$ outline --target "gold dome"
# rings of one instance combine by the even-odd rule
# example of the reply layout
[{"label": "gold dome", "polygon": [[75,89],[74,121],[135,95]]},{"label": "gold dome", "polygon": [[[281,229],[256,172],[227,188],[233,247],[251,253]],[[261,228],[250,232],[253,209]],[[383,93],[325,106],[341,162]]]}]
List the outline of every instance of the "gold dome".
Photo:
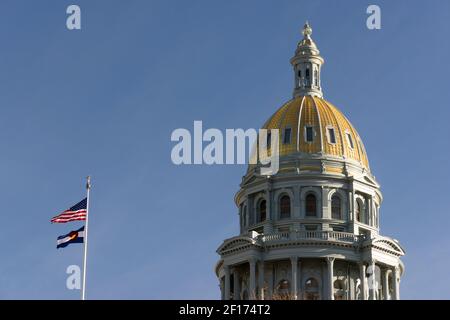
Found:
[{"label": "gold dome", "polygon": [[[298,153],[317,154],[334,158],[349,159],[356,161],[364,168],[369,169],[368,159],[364,146],[360,137],[355,129],[345,116],[333,105],[322,98],[310,96],[298,96],[285,104],[276,111],[263,126],[264,129],[280,129],[280,134],[279,149],[280,157],[292,155]],[[307,141],[307,127],[311,127],[310,132],[312,132],[312,141]],[[284,138],[289,132],[284,129],[290,128],[290,133],[289,137]]]}]

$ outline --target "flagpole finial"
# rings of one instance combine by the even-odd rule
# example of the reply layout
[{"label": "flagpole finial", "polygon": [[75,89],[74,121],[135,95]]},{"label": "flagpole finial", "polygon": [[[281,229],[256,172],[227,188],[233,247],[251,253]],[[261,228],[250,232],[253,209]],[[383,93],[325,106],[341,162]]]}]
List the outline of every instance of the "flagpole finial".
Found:
[{"label": "flagpole finial", "polygon": [[86,188],[89,189],[91,188],[91,181],[90,183],[91,177],[89,176],[86,177],[87,181]]}]

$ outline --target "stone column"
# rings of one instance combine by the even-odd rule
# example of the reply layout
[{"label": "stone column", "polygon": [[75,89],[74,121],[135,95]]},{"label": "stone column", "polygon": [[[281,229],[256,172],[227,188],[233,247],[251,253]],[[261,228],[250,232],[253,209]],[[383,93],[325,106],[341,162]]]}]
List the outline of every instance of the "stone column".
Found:
[{"label": "stone column", "polygon": [[389,300],[389,273],[388,275],[389,269],[385,268],[382,272],[381,274],[382,276],[382,285],[384,300]]},{"label": "stone column", "polygon": [[374,226],[373,219],[372,212],[373,214],[372,205],[372,196],[369,196],[367,199],[367,220],[368,218],[367,224],[371,226]]},{"label": "stone column", "polygon": [[354,193],[353,191],[349,191],[348,194],[348,221],[353,221],[354,219]]},{"label": "stone column", "polygon": [[361,285],[360,283],[361,296],[362,300],[367,300],[366,289],[366,285],[365,281],[366,275],[366,267],[364,263],[360,263],[359,265],[360,269],[360,277]]},{"label": "stone column", "polygon": [[249,299],[252,300],[256,299],[256,262],[254,259],[250,259],[249,262],[249,271],[250,275],[249,284]]},{"label": "stone column", "polygon": [[331,208],[330,204],[328,200],[328,195],[330,191],[330,188],[327,188],[323,187],[322,190],[322,204],[323,212],[322,214],[323,218],[327,219],[331,219],[332,214],[331,213]]},{"label": "stone column", "polygon": [[349,216],[350,228],[349,232],[353,232],[357,231],[356,223],[355,208],[355,191],[354,186],[353,177],[350,177],[349,180]]},{"label": "stone column", "polygon": [[327,273],[328,277],[327,281],[328,283],[328,292],[327,299],[330,300],[334,300],[334,287],[333,283],[334,278],[334,274],[333,270],[334,266],[334,262],[335,258],[331,257],[327,257],[326,259],[327,263]]},{"label": "stone column", "polygon": [[328,298],[328,277],[327,272],[328,274],[327,265],[326,263],[321,266],[322,274],[322,285],[320,291],[321,291],[321,295],[320,299],[323,300],[327,300]]},{"label": "stone column", "polygon": [[226,300],[230,300],[230,269],[228,265],[224,265],[224,271],[225,277],[224,282],[224,299]]},{"label": "stone column", "polygon": [[393,270],[393,278],[394,284],[393,282],[394,291],[394,295],[393,300],[400,300],[399,283],[399,269],[400,268],[396,267]]},{"label": "stone column", "polygon": [[264,261],[262,260],[260,260],[258,264],[258,280],[259,294],[259,298],[260,300],[264,300]]},{"label": "stone column", "polygon": [[[319,210],[318,213],[319,218],[323,218],[321,219],[327,218],[323,215],[325,215],[325,211],[324,204],[325,198],[324,200],[323,193],[324,187],[322,186],[320,186],[320,194],[319,192],[320,199],[319,198],[318,200],[320,200],[320,203],[316,210],[318,209]],[[316,200],[317,201],[317,198]]]},{"label": "stone column", "polygon": [[269,233],[273,232],[273,222],[275,219],[275,214],[273,196],[272,184],[272,180],[269,176],[267,183],[267,190],[265,194],[266,196],[266,218],[267,222],[264,226],[264,231],[265,233]]},{"label": "stone column", "polygon": [[300,187],[299,192],[299,199],[300,211],[299,209],[300,218],[305,218],[306,214],[305,205],[305,201],[303,193],[303,188],[305,187]]},{"label": "stone column", "polygon": [[300,188],[299,186],[295,186],[293,189],[294,197],[293,202],[293,206],[291,214],[293,218],[300,218],[301,214],[300,211],[301,211],[300,192]]},{"label": "stone column", "polygon": [[298,261],[298,257],[295,256],[290,258],[291,264],[291,277],[292,275],[291,282],[291,293],[293,301],[298,299],[298,284],[297,277]]},{"label": "stone column", "polygon": [[302,277],[302,262],[300,259],[298,262],[298,266],[297,271],[298,269],[297,280],[297,299],[302,300],[303,300],[303,294],[301,288],[302,287],[301,285],[303,280]]},{"label": "stone column", "polygon": [[350,266],[351,265],[347,264],[346,281],[346,300],[352,300],[352,296],[355,294],[352,295],[352,291],[353,289],[351,285],[352,280],[351,282],[350,270]]},{"label": "stone column", "polygon": [[269,266],[270,266],[268,276],[269,276],[268,281],[268,299],[273,299],[274,290],[273,286],[274,278],[273,270],[274,272],[274,267],[271,263]]},{"label": "stone column", "polygon": [[240,230],[240,234],[244,233],[243,232],[243,224],[244,226],[243,219],[243,207],[244,206],[240,205],[238,210],[239,222]]},{"label": "stone column", "polygon": [[268,178],[267,188],[266,195],[266,206],[267,214],[266,212],[267,220],[271,221],[275,219],[274,215],[275,213],[273,209],[273,204],[272,193],[273,195],[272,187],[272,183],[271,178]]},{"label": "stone column", "polygon": [[236,267],[233,270],[233,300],[240,300],[240,288],[239,273]]},{"label": "stone column", "polygon": [[253,204],[254,198],[254,196],[252,195],[248,195],[247,200],[247,208],[248,222],[247,227],[250,226],[256,222],[256,212]]},{"label": "stone column", "polygon": [[372,260],[370,263],[370,269],[371,269],[369,281],[370,281],[369,286],[369,296],[370,300],[376,300],[376,294],[377,288],[376,275],[375,260]]}]

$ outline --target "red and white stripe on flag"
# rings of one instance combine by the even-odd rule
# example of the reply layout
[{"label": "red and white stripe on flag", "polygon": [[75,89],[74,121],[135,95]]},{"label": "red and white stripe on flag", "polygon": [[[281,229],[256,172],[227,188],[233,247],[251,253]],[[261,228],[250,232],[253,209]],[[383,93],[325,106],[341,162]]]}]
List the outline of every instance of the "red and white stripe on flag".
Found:
[{"label": "red and white stripe on flag", "polygon": [[52,218],[51,221],[53,223],[64,223],[74,221],[79,221],[86,220],[86,209],[81,209],[83,210],[71,211],[67,210],[60,214]]}]

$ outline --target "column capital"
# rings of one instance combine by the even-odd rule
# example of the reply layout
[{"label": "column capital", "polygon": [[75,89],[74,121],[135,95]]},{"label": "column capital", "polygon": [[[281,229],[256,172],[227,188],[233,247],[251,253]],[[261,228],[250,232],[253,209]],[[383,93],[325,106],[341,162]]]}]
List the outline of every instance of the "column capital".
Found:
[{"label": "column capital", "polygon": [[291,263],[293,263],[293,264],[297,262],[298,262],[298,256],[291,256],[290,259]]},{"label": "column capital", "polygon": [[331,264],[334,263],[335,259],[334,257],[327,257],[325,258],[327,262],[327,264]]}]

